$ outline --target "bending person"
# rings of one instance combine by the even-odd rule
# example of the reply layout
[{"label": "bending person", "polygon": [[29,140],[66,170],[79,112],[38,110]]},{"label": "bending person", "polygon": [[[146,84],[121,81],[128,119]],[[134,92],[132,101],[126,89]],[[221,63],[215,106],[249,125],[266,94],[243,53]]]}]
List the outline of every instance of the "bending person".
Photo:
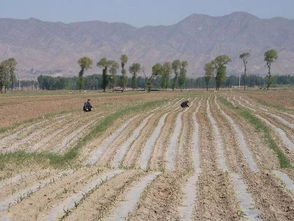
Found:
[{"label": "bending person", "polygon": [[86,103],[85,101],[83,108],[83,111],[87,112],[91,111],[93,107],[90,102],[90,99],[88,99]]}]

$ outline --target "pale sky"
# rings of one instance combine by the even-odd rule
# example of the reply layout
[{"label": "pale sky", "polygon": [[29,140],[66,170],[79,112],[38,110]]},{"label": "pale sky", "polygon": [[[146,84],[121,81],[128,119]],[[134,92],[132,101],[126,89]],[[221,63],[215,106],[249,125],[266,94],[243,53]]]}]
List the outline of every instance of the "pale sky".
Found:
[{"label": "pale sky", "polygon": [[174,24],[186,17],[194,13],[216,16],[222,16],[233,12],[240,11],[248,12],[262,18],[282,17],[294,19],[294,0],[0,0],[0,18],[28,18],[32,17],[47,21],[59,21],[67,23],[78,21],[82,21],[97,20],[111,22],[121,22],[130,24],[139,27],[147,25],[167,25]]}]

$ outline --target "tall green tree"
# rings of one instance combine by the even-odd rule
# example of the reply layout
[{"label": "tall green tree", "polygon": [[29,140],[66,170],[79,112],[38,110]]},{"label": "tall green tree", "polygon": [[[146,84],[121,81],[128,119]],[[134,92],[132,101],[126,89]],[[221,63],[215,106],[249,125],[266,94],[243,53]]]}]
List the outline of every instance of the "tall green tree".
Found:
[{"label": "tall green tree", "polygon": [[109,80],[110,82],[110,86],[113,90],[114,89],[116,81],[116,75],[119,68],[119,66],[117,62],[112,60],[110,62],[110,69],[109,71],[111,75]]},{"label": "tall green tree", "polygon": [[215,66],[213,61],[210,62],[206,64],[205,63],[204,71],[205,69],[205,74],[204,79],[205,77],[206,88],[208,92],[209,84],[209,83],[212,77],[214,76]]},{"label": "tall green tree", "polygon": [[[0,92],[3,93],[3,90],[5,87],[7,79],[7,75],[8,71],[7,70],[7,65],[6,67],[5,63],[1,62],[0,65]],[[6,93],[6,90],[5,91]]]},{"label": "tall green tree", "polygon": [[83,81],[84,72],[88,69],[91,68],[93,61],[88,57],[83,57],[78,60],[78,64],[79,64],[81,69],[78,76],[79,77],[78,84],[78,89],[81,91],[84,82]]},{"label": "tall green tree", "polygon": [[172,66],[170,62],[165,62],[162,66],[161,83],[160,81],[161,88],[167,89],[168,88],[169,80],[172,70]]},{"label": "tall green tree", "polygon": [[112,61],[111,60],[107,60],[107,58],[102,58],[97,64],[98,67],[103,68],[102,79],[102,86],[103,92],[105,92],[107,87],[109,83],[109,81],[108,70],[112,63]]},{"label": "tall green tree", "polygon": [[126,54],[122,54],[124,55],[121,55],[120,59],[121,63],[121,70],[122,76],[120,78],[120,88],[121,86],[124,91],[127,85],[128,80],[126,72],[125,65],[126,65],[128,61],[128,56]]},{"label": "tall green tree", "polygon": [[219,90],[221,83],[225,80],[226,76],[226,66],[230,61],[231,63],[231,58],[227,55],[219,55],[221,56],[217,56],[214,60],[214,62],[216,73],[216,78],[215,76],[216,84],[216,90]]},{"label": "tall green tree", "polygon": [[272,49],[267,51],[266,51],[264,55],[264,60],[266,63],[267,69],[268,67],[268,73],[266,77],[266,81],[267,87],[266,85],[267,90],[268,90],[272,82],[271,67],[272,63],[275,62],[278,58],[278,52],[276,50]]},{"label": "tall green tree", "polygon": [[10,88],[13,89],[16,79],[17,81],[15,71],[16,70],[17,62],[15,59],[16,58],[10,58],[5,61],[7,68],[10,84]]},{"label": "tall green tree", "polygon": [[174,90],[177,84],[178,80],[179,70],[181,66],[181,61],[179,60],[174,60],[172,63],[172,68],[175,76],[174,77],[172,84],[172,90]]},{"label": "tall green tree", "polygon": [[188,65],[188,62],[186,61],[182,61],[180,66],[180,70],[178,82],[179,86],[181,89],[182,90],[186,81],[186,75],[187,71],[186,69]]},{"label": "tall green tree", "polygon": [[0,65],[0,91],[2,92],[3,88],[5,93],[8,87],[9,88],[13,89],[16,79],[15,71],[17,63],[15,59],[13,58],[9,58],[9,59],[2,61]]},{"label": "tall green tree", "polygon": [[134,63],[129,67],[129,71],[132,75],[131,84],[133,90],[137,88],[137,74],[141,69],[141,65],[138,63]]},{"label": "tall green tree", "polygon": [[248,58],[250,57],[250,53],[248,52],[243,52],[245,53],[241,53],[239,57],[242,61],[244,68],[244,73],[243,71],[244,78],[243,76],[244,82],[244,90],[246,90],[246,84],[247,74],[247,70]]},{"label": "tall green tree", "polygon": [[147,91],[150,92],[151,90],[152,85],[155,77],[161,75],[162,75],[163,68],[161,64],[160,63],[156,63],[158,64],[153,65],[152,69],[152,73],[150,77],[148,78],[147,83]]}]

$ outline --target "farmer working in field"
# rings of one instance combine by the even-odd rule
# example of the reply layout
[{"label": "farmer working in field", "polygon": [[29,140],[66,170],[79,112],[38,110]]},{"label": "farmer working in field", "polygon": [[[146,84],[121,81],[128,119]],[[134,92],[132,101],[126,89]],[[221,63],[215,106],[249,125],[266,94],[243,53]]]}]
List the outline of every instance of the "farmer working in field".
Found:
[{"label": "farmer working in field", "polygon": [[189,105],[189,101],[187,100],[181,103],[181,107],[184,108],[189,107],[188,103]]},{"label": "farmer working in field", "polygon": [[91,111],[93,107],[90,102],[90,99],[88,99],[86,103],[85,101],[83,108],[83,111],[87,112]]}]

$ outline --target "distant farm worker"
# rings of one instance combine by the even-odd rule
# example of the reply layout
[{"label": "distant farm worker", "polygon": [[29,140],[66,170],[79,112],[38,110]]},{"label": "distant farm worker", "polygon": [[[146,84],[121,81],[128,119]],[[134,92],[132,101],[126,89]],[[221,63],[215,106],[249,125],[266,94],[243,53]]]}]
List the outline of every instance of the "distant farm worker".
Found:
[{"label": "distant farm worker", "polygon": [[189,107],[188,103],[189,105],[189,101],[187,100],[183,102],[182,101],[181,106],[183,108],[185,108]]},{"label": "distant farm worker", "polygon": [[90,112],[91,111],[93,107],[90,102],[90,99],[87,99],[87,102],[85,102],[83,107],[83,111],[88,112]]}]

